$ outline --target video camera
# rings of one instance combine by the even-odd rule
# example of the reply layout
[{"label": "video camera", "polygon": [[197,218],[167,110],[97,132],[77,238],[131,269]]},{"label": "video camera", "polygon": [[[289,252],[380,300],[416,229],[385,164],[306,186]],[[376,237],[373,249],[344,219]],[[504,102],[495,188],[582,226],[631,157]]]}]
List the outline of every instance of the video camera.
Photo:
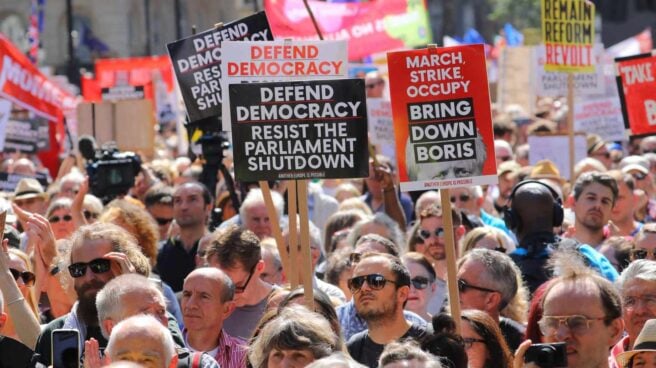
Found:
[{"label": "video camera", "polygon": [[135,178],[141,170],[141,158],[133,152],[120,152],[113,141],[105,144],[98,150],[95,146],[95,142],[93,138],[88,136],[84,136],[79,139],[78,145],[81,155],[87,160],[86,170],[89,177],[89,186],[92,194],[100,198],[105,204],[121,195],[127,195],[130,188],[134,186],[135,182]]}]

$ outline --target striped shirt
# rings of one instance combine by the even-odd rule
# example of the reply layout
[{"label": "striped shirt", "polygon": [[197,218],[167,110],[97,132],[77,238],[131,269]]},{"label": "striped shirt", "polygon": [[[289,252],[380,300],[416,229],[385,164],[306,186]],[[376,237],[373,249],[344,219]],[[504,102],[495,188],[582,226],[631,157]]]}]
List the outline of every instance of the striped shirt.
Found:
[{"label": "striped shirt", "polygon": [[[222,329],[219,338],[218,345],[210,353],[219,364],[221,368],[242,368],[246,367],[246,362],[247,344],[245,340],[231,336]],[[188,344],[187,337],[187,330],[185,329],[184,333],[185,339],[185,343],[190,350],[195,351],[195,349]]]}]

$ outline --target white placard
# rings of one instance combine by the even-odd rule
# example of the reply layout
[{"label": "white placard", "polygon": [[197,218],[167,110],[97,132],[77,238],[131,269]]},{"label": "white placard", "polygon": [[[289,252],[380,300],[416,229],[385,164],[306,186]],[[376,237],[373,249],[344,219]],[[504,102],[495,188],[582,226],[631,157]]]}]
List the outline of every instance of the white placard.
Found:
[{"label": "white placard", "polygon": [[396,162],[396,145],[395,140],[391,106],[390,101],[382,98],[367,98],[368,128],[370,143],[376,147],[376,152],[384,155],[392,160],[392,162]]},{"label": "white placard", "polygon": [[246,42],[242,41],[223,41],[222,46],[221,73],[221,84],[223,107],[222,112],[223,130],[231,131],[230,106],[230,100],[228,92],[228,85],[232,84],[260,82],[280,82],[296,80],[325,80],[346,78],[348,73],[348,45],[346,41],[285,41]]},{"label": "white placard", "polygon": [[577,101],[574,107],[574,113],[575,131],[597,134],[606,141],[624,141],[628,140],[624,124],[620,101],[616,98],[608,97],[588,99]]},{"label": "white placard", "polygon": [[7,100],[0,99],[0,151],[3,151],[4,149],[6,135],[6,131],[7,123],[11,113],[11,102]]},{"label": "white placard", "polygon": [[[546,135],[542,136],[534,135],[528,136],[528,143],[530,148],[529,153],[529,164],[534,165],[541,160],[547,159],[554,162],[560,172],[561,177],[569,180],[570,173],[569,156],[569,143],[567,135]],[[578,162],[587,156],[586,145],[586,137],[582,134],[578,134],[574,137],[575,155],[575,162]]]},{"label": "white placard", "polygon": [[[535,48],[533,60],[533,70],[535,74],[535,93],[539,96],[549,96],[554,97],[567,95],[567,73],[561,72],[546,72],[544,65],[546,51],[544,45],[540,45]],[[597,43],[593,49],[593,54],[596,62],[595,73],[574,73],[574,78],[575,94],[578,96],[591,95],[599,95],[604,93],[605,89],[603,45]]]}]

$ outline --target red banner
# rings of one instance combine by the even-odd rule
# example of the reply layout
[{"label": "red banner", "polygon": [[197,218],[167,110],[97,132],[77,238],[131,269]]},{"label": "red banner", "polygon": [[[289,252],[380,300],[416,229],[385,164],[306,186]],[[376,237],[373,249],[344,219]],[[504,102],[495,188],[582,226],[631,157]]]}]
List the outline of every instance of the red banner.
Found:
[{"label": "red banner", "polygon": [[491,184],[497,183],[489,92],[487,78],[484,45],[464,45],[460,46],[393,52],[387,54],[397,157],[402,190],[409,191]]},{"label": "red banner", "polygon": [[38,70],[21,51],[14,46],[6,37],[0,34],[0,96],[51,121],[59,121],[65,109],[75,108],[76,98],[51,81]]},{"label": "red banner", "polygon": [[[349,60],[359,59],[374,53],[425,45],[431,42],[431,36],[426,7],[423,0],[380,0],[357,3],[331,3],[308,0],[325,40],[343,39],[349,41]],[[318,36],[302,0],[265,0],[265,11],[274,35],[277,39],[288,38],[307,40],[317,40]]]},{"label": "red banner", "polygon": [[649,54],[620,59],[616,59],[616,69],[618,76],[618,86],[625,123],[630,129],[633,135],[643,135],[656,133],[656,50]]},{"label": "red banner", "polygon": [[159,72],[162,79],[165,83],[169,92],[174,88],[173,72],[170,60],[167,56],[155,56],[151,57],[143,57],[112,59],[100,59],[95,62],[95,79],[88,77],[82,77],[82,90],[85,101],[101,101],[101,89],[114,87],[119,85],[140,86],[144,86],[144,94],[147,99],[153,99],[153,94],[152,85],[154,72]]}]

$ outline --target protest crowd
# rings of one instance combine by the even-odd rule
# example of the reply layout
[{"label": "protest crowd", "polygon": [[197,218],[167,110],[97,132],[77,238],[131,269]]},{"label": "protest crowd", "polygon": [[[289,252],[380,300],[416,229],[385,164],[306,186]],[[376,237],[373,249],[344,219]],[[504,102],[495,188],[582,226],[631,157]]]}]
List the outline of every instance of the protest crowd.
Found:
[{"label": "protest crowd", "polygon": [[[150,153],[97,150],[96,118],[100,105],[88,105],[94,134],[79,136],[78,148],[62,149],[54,171],[35,153],[4,151],[0,159],[0,232],[0,368],[48,367],[245,368],[419,367],[482,368],[563,367],[601,368],[656,367],[656,130],[616,141],[591,131],[576,133],[576,148],[585,153],[563,165],[573,153],[572,97],[538,97],[530,106],[490,103],[483,46],[474,45],[389,52],[387,72],[363,71],[348,79],[345,41],[274,41],[263,12],[166,45],[187,114],[187,124],[160,120]],[[396,142],[375,141],[367,105],[386,110]],[[128,133],[142,136],[140,115],[115,115],[136,128]],[[571,137],[569,154],[544,137]],[[259,83],[257,71],[277,77],[283,81]],[[655,81],[625,72],[629,84]],[[189,155],[178,149],[188,134]],[[552,42],[550,48],[579,47]],[[539,160],[529,158],[538,152],[546,155]],[[655,100],[643,107],[656,110]]]}]

